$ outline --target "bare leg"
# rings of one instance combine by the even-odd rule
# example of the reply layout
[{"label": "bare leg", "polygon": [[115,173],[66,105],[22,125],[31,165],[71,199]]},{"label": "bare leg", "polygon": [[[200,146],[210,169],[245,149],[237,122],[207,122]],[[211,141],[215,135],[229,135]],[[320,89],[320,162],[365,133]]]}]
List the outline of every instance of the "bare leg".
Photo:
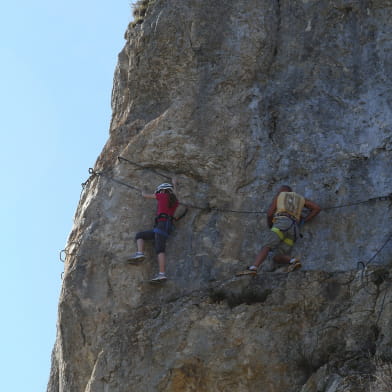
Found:
[{"label": "bare leg", "polygon": [[288,255],[277,255],[274,257],[274,261],[278,264],[284,265],[288,265],[288,271],[286,272],[291,272],[301,267],[301,264],[299,259],[295,257],[292,257]]},{"label": "bare leg", "polygon": [[142,252],[143,254],[144,250],[144,240],[140,238],[136,240],[137,244],[137,248],[138,252]]},{"label": "bare leg", "polygon": [[160,253],[159,253],[157,257],[158,257],[159,272],[161,273],[165,273],[165,254],[166,253],[162,252]]},{"label": "bare leg", "polygon": [[275,262],[279,264],[289,264],[289,263],[292,258],[291,256],[287,255],[277,255],[273,257],[274,262]]},{"label": "bare leg", "polygon": [[257,256],[253,265],[258,268],[267,257],[269,252],[270,252],[270,248],[265,246],[261,249],[261,250]]}]

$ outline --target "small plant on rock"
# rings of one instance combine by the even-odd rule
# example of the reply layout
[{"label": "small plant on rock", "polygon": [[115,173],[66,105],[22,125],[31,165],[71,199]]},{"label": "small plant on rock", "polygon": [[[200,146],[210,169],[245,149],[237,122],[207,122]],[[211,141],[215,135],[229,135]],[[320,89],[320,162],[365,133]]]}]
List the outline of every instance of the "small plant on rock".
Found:
[{"label": "small plant on rock", "polygon": [[143,22],[148,8],[155,0],[139,0],[132,4],[133,8],[133,14],[134,20],[132,24],[133,27]]}]

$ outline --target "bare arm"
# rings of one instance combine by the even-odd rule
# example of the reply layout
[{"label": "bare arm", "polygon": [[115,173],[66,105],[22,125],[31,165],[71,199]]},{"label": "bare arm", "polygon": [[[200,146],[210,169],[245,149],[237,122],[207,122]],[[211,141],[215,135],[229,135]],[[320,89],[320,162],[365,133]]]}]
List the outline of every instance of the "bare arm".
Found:
[{"label": "bare arm", "polygon": [[152,199],[156,199],[156,195],[154,194],[149,194],[142,192],[142,196],[145,198]]},{"label": "bare arm", "polygon": [[321,210],[320,206],[315,203],[311,201],[306,199],[305,201],[305,205],[304,206],[310,210],[310,212],[306,217],[303,222],[307,222],[315,217]]},{"label": "bare arm", "polygon": [[178,182],[176,178],[172,178],[173,189],[173,193],[177,196],[175,197],[178,197]]},{"label": "bare arm", "polygon": [[279,194],[275,196],[267,212],[267,222],[269,227],[271,228],[273,225],[273,218],[277,208],[277,199]]}]

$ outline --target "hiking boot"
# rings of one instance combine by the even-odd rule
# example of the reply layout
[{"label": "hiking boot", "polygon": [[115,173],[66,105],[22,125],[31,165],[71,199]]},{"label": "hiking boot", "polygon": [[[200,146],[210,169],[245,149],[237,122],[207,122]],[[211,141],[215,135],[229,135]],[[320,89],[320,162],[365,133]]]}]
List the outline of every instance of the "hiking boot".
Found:
[{"label": "hiking boot", "polygon": [[131,255],[129,259],[128,258],[128,262],[133,263],[137,263],[142,262],[145,258],[145,256],[143,252],[136,252],[135,254]]},{"label": "hiking boot", "polygon": [[159,274],[155,276],[155,277],[150,280],[151,283],[161,283],[166,281],[167,280],[167,276],[163,273],[159,273]]},{"label": "hiking boot", "polygon": [[236,272],[236,276],[249,275],[257,275],[257,269],[251,268],[250,266],[245,270],[241,271],[237,273]]},{"label": "hiking boot", "polygon": [[288,266],[287,272],[292,272],[297,269],[301,268],[302,265],[299,259],[296,258],[294,262],[292,263],[290,263],[289,268]]}]

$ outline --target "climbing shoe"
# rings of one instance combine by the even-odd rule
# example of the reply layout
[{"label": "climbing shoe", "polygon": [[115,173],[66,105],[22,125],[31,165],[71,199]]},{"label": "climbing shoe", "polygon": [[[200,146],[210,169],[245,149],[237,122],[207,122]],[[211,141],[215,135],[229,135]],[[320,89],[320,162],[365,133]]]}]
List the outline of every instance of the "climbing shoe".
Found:
[{"label": "climbing shoe", "polygon": [[249,275],[257,275],[257,269],[253,268],[250,266],[245,270],[241,271],[237,273],[236,272],[236,276]]},{"label": "climbing shoe", "polygon": [[155,277],[150,280],[150,283],[162,283],[166,281],[167,280],[167,276],[163,273],[159,273],[159,274],[155,276]]},{"label": "climbing shoe", "polygon": [[296,258],[288,267],[287,272],[292,272],[296,270],[297,269],[301,268],[302,265],[299,259]]},{"label": "climbing shoe", "polygon": [[136,252],[135,254],[131,255],[129,259],[128,260],[129,263],[137,263],[142,262],[145,258],[145,256],[143,252]]}]

